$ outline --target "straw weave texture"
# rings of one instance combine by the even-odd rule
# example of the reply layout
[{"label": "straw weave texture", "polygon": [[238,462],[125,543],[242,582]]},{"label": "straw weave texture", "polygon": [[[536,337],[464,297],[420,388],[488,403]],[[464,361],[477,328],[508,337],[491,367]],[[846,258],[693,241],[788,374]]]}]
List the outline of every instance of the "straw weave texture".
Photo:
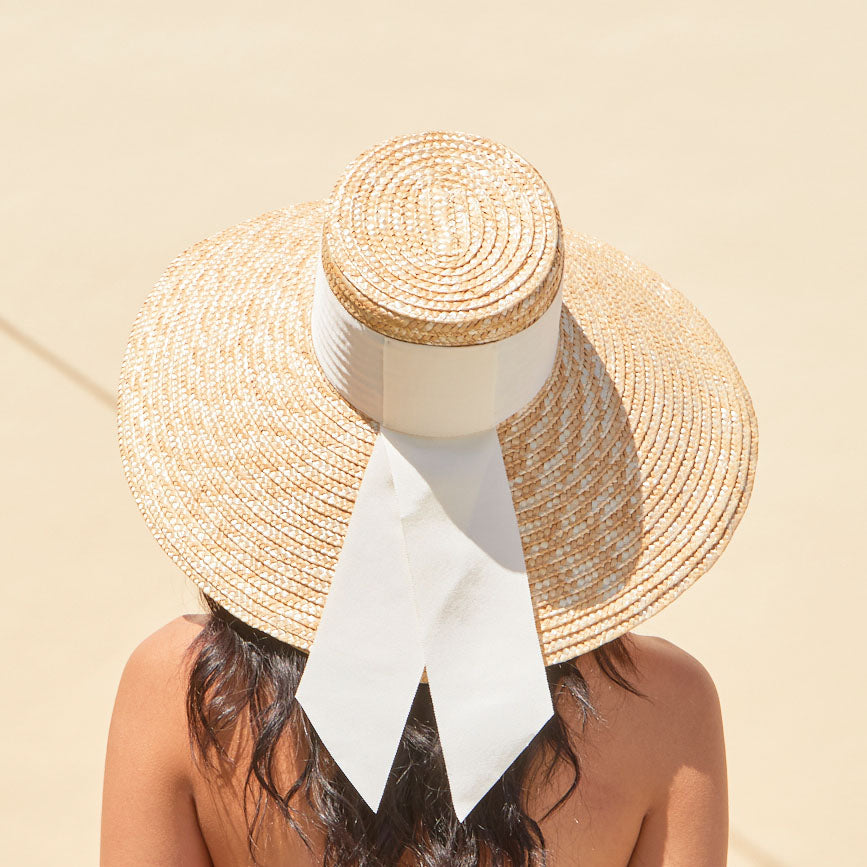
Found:
[{"label": "straw weave texture", "polygon": [[328,201],[306,203],[264,214],[200,242],[173,261],[145,302],[132,329],[118,385],[118,435],[126,478],[149,527],[162,548],[197,585],[245,622],[305,650],[310,648],[378,427],[337,395],[315,360],[309,326],[316,259],[321,251],[332,289],[351,313],[371,327],[398,339],[452,345],[500,339],[536,321],[561,285],[564,303],[557,360],[545,387],[524,408],[497,427],[517,514],[544,659],[548,665],[587,651],[632,628],[677,597],[716,561],[742,517],[752,490],[759,434],[749,394],[727,349],[697,309],[651,270],[606,244],[562,227],[553,198],[532,165],[500,145],[469,134],[433,132],[393,140],[364,153],[345,170]]},{"label": "straw weave texture", "polygon": [[335,295],[354,317],[379,333],[408,342],[441,345],[479,344],[507,337],[529,326],[545,312],[557,291],[562,267],[559,214],[551,193],[540,174],[518,154],[486,138],[457,133],[439,132],[390,139],[362,154],[347,167],[332,193],[323,235],[323,265]]}]

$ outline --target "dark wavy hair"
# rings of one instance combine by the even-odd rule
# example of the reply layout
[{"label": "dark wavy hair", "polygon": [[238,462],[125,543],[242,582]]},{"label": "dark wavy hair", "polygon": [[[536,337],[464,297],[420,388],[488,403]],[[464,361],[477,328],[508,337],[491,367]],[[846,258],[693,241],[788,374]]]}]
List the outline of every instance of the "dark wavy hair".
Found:
[{"label": "dark wavy hair", "polygon": [[[453,810],[428,686],[420,683],[377,814],[373,814],[332,759],[294,697],[308,655],[242,622],[205,594],[201,594],[210,617],[187,651],[191,662],[186,702],[189,736],[194,758],[205,771],[217,771],[221,761],[236,762],[226,749],[226,736],[239,724],[249,725],[252,751],[246,773],[243,798],[249,853],[254,864],[257,831],[271,805],[311,849],[310,842],[299,822],[300,804],[308,821],[311,815],[324,833],[323,867],[392,867],[409,851],[420,867],[469,867],[483,863],[492,867],[531,867],[546,864],[544,839],[539,823],[527,814],[520,795],[530,777],[538,773],[548,782],[559,761],[571,767],[572,782],[544,816],[561,807],[577,787],[582,776],[578,758],[565,723],[557,712],[463,822],[459,822]],[[564,690],[579,706],[583,727],[595,713],[587,683],[574,660],[547,667],[551,695]],[[627,637],[622,637],[592,651],[602,671],[615,685],[642,697],[625,672],[637,673]],[[304,768],[285,792],[280,789],[275,778],[275,760],[281,735],[295,737]]]}]

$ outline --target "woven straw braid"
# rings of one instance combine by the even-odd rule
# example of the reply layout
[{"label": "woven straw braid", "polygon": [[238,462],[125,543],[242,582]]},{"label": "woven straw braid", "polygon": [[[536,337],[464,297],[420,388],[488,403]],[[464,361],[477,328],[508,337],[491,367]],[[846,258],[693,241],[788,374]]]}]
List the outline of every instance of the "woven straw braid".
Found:
[{"label": "woven straw braid", "polygon": [[560,216],[550,191],[536,169],[514,152],[485,138],[462,133],[436,131],[391,139],[363,153],[346,168],[330,196],[323,234],[323,266],[334,293],[353,316],[381,334],[409,342],[445,345],[478,344],[504,338],[529,326],[545,312],[558,289],[562,267]]},{"label": "woven straw braid", "polygon": [[[197,585],[245,622],[306,650],[312,643],[360,483],[376,437],[377,424],[358,413],[332,389],[314,358],[309,329],[314,270],[322,238],[337,211],[333,201],[308,203],[265,214],[197,244],[170,264],[135,320],[121,372],[118,399],[118,432],[124,470],[139,507],[159,544]],[[672,601],[716,561],[743,515],[754,481],[758,432],[752,404],[734,363],[718,336],[693,305],[653,272],[610,246],[559,227],[556,210],[551,222],[517,224],[558,239],[528,272],[532,289],[524,293],[528,320],[543,312],[549,274],[561,274],[564,304],[557,361],[545,389],[497,428],[521,533],[543,654],[547,665],[581,654],[625,632]],[[497,281],[478,273],[485,315],[440,317],[437,292],[407,277],[387,299],[387,316],[369,319],[408,339],[432,322],[441,342],[465,342],[466,329],[489,339],[511,333],[510,318],[498,310]],[[374,290],[353,291],[355,316],[376,306]],[[343,251],[359,273],[368,259]],[[465,299],[454,299],[454,310],[473,310]],[[376,283],[355,274],[351,287]]]}]

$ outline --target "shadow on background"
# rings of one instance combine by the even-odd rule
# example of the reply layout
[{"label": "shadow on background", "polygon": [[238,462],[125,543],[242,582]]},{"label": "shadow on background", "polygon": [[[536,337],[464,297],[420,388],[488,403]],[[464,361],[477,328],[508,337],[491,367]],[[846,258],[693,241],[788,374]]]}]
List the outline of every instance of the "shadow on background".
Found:
[{"label": "shadow on background", "polygon": [[92,380],[73,366],[35,340],[18,329],[4,318],[0,317],[0,330],[22,347],[36,356],[66,377],[78,387],[84,390],[114,411],[116,407],[116,400],[114,395]]}]

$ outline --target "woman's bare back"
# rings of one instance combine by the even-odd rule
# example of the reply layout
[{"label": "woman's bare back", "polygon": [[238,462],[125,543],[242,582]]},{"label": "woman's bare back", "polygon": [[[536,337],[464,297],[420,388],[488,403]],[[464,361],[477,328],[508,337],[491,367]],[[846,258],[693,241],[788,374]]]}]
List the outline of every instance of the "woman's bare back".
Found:
[{"label": "woman's bare back", "polygon": [[[717,867],[725,864],[728,819],[725,756],[719,703],[711,677],[694,658],[664,639],[632,634],[638,673],[633,683],[650,698],[633,696],[607,679],[591,655],[578,661],[599,718],[589,720],[582,734],[580,710],[571,699],[561,697],[559,710],[575,733],[582,778],[577,790],[564,805],[541,823],[552,866],[623,867],[688,864],[692,867]],[[132,655],[121,680],[109,738],[103,804],[102,867],[139,864],[229,867],[250,864],[242,799],[248,745],[239,731],[231,745],[239,760],[234,772],[227,771],[217,784],[194,767],[187,743],[184,695],[186,672],[182,653],[202,627],[204,616],[190,615],[172,621],[141,644]],[[282,829],[282,822],[270,821],[260,837],[257,855],[261,865],[321,865],[316,832],[308,827],[315,853],[311,853],[294,832]],[[565,767],[555,775],[548,790],[531,793],[528,803],[531,814],[541,819],[549,806],[570,786],[571,770]],[[285,754],[279,772],[288,785],[297,775],[296,759]]]}]

